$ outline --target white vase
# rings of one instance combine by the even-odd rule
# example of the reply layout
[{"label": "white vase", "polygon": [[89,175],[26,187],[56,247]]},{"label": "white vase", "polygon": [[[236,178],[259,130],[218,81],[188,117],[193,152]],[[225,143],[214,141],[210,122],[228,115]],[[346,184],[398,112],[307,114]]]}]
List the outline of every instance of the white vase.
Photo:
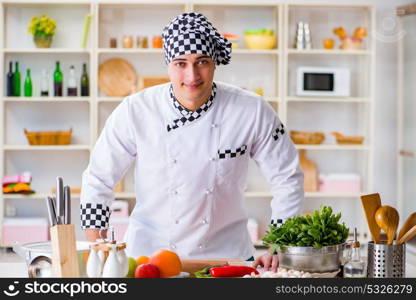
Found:
[{"label": "white vase", "polygon": [[97,249],[91,248],[88,259],[86,269],[87,276],[90,278],[94,278],[101,277],[102,268],[102,264],[100,259],[97,253]]},{"label": "white vase", "polygon": [[120,266],[120,264],[117,255],[116,245],[111,245],[111,249],[108,256],[103,268],[102,277],[105,278],[114,278],[121,277]]},{"label": "white vase", "polygon": [[122,277],[126,277],[128,273],[129,268],[128,263],[128,258],[126,254],[124,249],[122,250],[117,252],[118,260],[119,258],[120,270],[120,276]]}]

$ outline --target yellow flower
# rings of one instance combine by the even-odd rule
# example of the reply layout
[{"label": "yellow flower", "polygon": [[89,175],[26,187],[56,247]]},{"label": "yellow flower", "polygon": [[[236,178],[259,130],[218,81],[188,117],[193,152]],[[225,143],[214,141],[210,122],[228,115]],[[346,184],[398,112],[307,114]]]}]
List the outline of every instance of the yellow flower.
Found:
[{"label": "yellow flower", "polygon": [[28,27],[28,32],[32,34],[42,34],[53,35],[55,32],[56,26],[56,22],[45,14],[40,16],[35,16],[31,18],[31,21]]}]

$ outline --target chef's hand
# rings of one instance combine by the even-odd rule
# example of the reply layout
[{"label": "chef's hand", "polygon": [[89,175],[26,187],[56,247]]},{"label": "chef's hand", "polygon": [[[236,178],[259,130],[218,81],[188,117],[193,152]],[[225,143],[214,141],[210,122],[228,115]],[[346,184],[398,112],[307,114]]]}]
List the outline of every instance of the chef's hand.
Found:
[{"label": "chef's hand", "polygon": [[[99,233],[100,229],[85,229],[85,232],[87,241],[93,242],[97,242],[95,241],[100,238],[100,234]],[[106,237],[106,231],[102,231],[102,234],[105,239]]]},{"label": "chef's hand", "polygon": [[254,261],[252,266],[255,268],[258,266],[262,266],[265,271],[268,271],[277,272],[277,268],[279,264],[278,255],[272,255],[268,253],[266,253],[261,256],[256,258],[256,260]]}]

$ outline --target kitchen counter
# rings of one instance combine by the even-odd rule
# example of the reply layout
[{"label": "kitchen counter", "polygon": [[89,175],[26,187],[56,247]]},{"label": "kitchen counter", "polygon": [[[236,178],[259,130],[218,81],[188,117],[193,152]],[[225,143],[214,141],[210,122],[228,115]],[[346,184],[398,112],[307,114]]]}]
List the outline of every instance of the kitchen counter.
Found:
[{"label": "kitchen counter", "polygon": [[[7,253],[0,253],[0,278],[23,278],[28,277],[27,267],[23,259],[11,251]],[[411,265],[407,261],[406,268],[406,277],[416,278],[416,265]]]},{"label": "kitchen counter", "polygon": [[[28,277],[27,268],[24,262],[13,262],[11,263],[0,263],[0,278],[24,278]],[[406,265],[406,277],[410,277],[415,278],[416,276],[416,267],[410,266],[411,265]]]}]

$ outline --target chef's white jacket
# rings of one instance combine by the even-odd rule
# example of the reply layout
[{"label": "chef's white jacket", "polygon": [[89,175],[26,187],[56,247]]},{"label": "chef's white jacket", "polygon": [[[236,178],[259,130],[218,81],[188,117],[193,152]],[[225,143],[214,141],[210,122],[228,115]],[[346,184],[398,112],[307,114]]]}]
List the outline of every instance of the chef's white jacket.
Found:
[{"label": "chef's white jacket", "polygon": [[171,249],[183,258],[236,258],[247,259],[255,253],[247,229],[247,214],[243,207],[244,190],[247,177],[249,158],[254,159],[271,185],[273,197],[271,204],[273,220],[283,220],[298,214],[303,197],[303,174],[299,166],[298,156],[286,130],[271,106],[258,95],[227,84],[217,82],[217,92],[212,104],[207,111],[194,121],[168,132],[166,127],[181,116],[169,95],[170,83],[149,88],[125,98],[109,117],[91,155],[90,162],[83,174],[81,201],[81,216],[83,228],[104,228],[108,226],[109,208],[114,198],[113,188],[134,162],[136,204],[130,217],[126,237],[128,256],[149,255],[159,249]]}]

